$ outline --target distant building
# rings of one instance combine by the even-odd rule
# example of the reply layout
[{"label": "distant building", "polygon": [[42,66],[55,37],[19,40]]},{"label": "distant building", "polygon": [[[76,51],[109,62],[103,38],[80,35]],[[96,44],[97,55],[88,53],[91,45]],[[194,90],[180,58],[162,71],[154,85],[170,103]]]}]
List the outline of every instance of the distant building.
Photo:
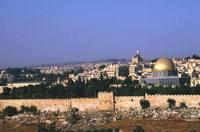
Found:
[{"label": "distant building", "polygon": [[9,88],[18,88],[28,86],[34,86],[39,85],[42,83],[40,82],[21,82],[17,83],[8,83],[7,86]]},{"label": "distant building", "polygon": [[136,54],[132,59],[132,64],[138,64],[144,61],[143,60],[143,59],[141,55],[140,56],[140,51],[138,50],[137,49]]},{"label": "distant building", "polygon": [[108,65],[108,66],[104,68],[104,72],[105,72],[107,77],[110,78],[114,77],[118,77],[119,69],[120,65],[118,64],[112,64]]},{"label": "distant building", "polygon": [[7,85],[5,86],[0,86],[0,93],[4,92],[3,91],[3,88],[7,87],[12,89],[15,88],[19,88],[29,86],[34,86],[39,85],[42,83],[40,82],[20,82],[16,83],[7,83]]},{"label": "distant building", "polygon": [[200,78],[192,78],[191,81],[191,85],[189,86],[194,87],[196,87],[194,86],[200,85]]},{"label": "distant building", "polygon": [[6,73],[6,71],[1,71],[0,76],[0,80],[7,80],[7,82],[12,82],[14,80],[15,76],[10,74]]},{"label": "distant building", "polygon": [[177,71],[174,64],[171,59],[165,58],[160,58],[159,61],[158,59],[154,65],[153,69],[153,73],[152,77],[148,78],[141,79],[143,80],[141,81],[147,84],[147,85],[164,86],[175,86],[180,85],[180,78],[178,76]]},{"label": "distant building", "polygon": [[141,55],[140,54],[139,50],[137,50],[137,52],[135,56],[134,57],[133,56],[129,65],[129,76],[134,77],[137,71],[141,70],[142,69],[142,65],[140,65],[143,61],[143,59]]}]

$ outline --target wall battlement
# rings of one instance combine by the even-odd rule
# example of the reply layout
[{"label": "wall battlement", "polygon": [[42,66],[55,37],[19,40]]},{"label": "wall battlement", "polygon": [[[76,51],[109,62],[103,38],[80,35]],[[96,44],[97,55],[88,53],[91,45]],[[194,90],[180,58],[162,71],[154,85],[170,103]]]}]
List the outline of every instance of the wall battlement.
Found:
[{"label": "wall battlement", "polygon": [[184,96],[191,97],[196,97],[196,96],[200,97],[200,95],[162,95],[159,94],[155,95],[145,95],[148,96],[169,96],[180,97]]},{"label": "wall battlement", "polygon": [[129,98],[140,98],[145,96],[116,96],[114,97],[119,99],[122,98],[120,99]]},{"label": "wall battlement", "polygon": [[180,102],[185,102],[187,106],[200,108],[200,95],[155,95],[135,96],[116,96],[111,92],[99,92],[98,94],[98,98],[82,98],[62,99],[4,99],[0,100],[0,110],[2,110],[6,107],[9,106],[13,106],[17,108],[19,110],[22,105],[27,106],[35,105],[40,111],[66,111],[71,107],[75,107],[79,109],[80,111],[84,111],[89,110],[87,111],[106,110],[113,110],[115,109],[120,111],[123,110],[128,110],[134,108],[140,108],[140,100],[144,98],[150,101],[151,105],[151,107],[162,107],[164,108],[168,106],[167,100],[170,98],[176,100],[176,105],[179,106]]}]

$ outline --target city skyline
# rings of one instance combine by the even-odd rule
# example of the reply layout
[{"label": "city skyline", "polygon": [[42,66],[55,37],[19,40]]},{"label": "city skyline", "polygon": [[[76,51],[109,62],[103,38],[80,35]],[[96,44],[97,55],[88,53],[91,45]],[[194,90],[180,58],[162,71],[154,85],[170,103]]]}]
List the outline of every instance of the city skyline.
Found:
[{"label": "city skyline", "polygon": [[140,50],[144,58],[158,58],[162,56],[171,57],[183,57],[190,56],[193,54],[199,54],[200,48],[199,44],[200,40],[200,16],[199,1],[191,2],[183,0],[169,1],[153,1],[149,2],[139,1],[128,1],[124,2],[114,1],[101,1],[96,2],[92,1],[77,2],[73,1],[41,1],[37,0],[33,1],[10,1],[2,0],[0,3],[0,42],[1,46],[0,51],[0,67],[5,67],[28,66],[41,64],[60,63],[74,61],[87,61],[107,59],[111,58],[124,59],[132,58],[138,48]]}]

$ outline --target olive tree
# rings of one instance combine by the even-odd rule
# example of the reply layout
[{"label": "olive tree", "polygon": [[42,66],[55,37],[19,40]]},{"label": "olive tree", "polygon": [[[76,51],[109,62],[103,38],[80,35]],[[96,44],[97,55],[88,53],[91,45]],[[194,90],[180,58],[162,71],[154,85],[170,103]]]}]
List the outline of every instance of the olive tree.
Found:
[{"label": "olive tree", "polygon": [[143,110],[144,109],[150,108],[150,102],[148,100],[142,99],[140,100],[140,104]]}]

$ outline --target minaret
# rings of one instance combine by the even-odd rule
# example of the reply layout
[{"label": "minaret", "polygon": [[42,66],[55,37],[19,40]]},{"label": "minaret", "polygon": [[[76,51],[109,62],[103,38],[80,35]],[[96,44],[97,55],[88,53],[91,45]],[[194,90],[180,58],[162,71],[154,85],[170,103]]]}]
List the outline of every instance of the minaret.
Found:
[{"label": "minaret", "polygon": [[140,54],[139,48],[136,52],[137,55],[141,55]]}]

